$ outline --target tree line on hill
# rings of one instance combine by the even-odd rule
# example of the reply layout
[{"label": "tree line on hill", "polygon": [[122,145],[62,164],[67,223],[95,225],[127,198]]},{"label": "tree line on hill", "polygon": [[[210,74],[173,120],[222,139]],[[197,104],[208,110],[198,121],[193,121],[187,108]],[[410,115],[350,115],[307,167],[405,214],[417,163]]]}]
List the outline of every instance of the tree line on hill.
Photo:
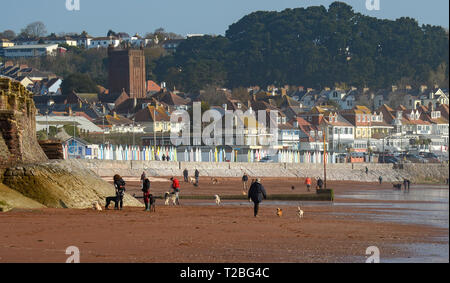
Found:
[{"label": "tree line on hill", "polygon": [[[408,84],[414,87],[424,84],[448,87],[449,69],[449,32],[440,26],[420,25],[415,19],[404,17],[394,20],[379,19],[355,13],[352,7],[342,2],[333,2],[328,9],[323,6],[313,6],[306,8],[287,9],[281,12],[271,11],[260,11],[249,14],[230,26],[224,36],[212,36],[190,37],[183,41],[174,53],[166,52],[162,46],[157,44],[145,49],[147,79],[159,82],[164,81],[170,90],[174,88],[187,92],[198,92],[209,87],[226,87],[232,89],[257,85],[263,88],[269,85],[299,85],[318,89],[340,85],[355,86],[359,88],[368,87],[376,89],[389,87],[393,84]],[[64,77],[74,76],[73,81],[82,83],[82,87],[63,85],[69,89],[80,88],[94,92],[93,83],[107,87],[108,83],[108,64],[107,51],[103,49],[92,49],[86,50],[68,46],[69,52],[63,56],[22,59],[18,63],[26,63],[41,70],[50,71]],[[41,24],[28,26],[20,34],[34,36],[47,30]],[[158,28],[154,33],[149,33],[145,37],[158,38],[170,38],[175,35]],[[4,35],[10,38],[14,36],[13,31],[3,31]],[[80,80],[80,74],[86,74],[91,80]],[[116,33],[110,30],[109,34]]]},{"label": "tree line on hill", "polygon": [[299,85],[318,88],[340,84],[344,84],[360,87],[385,88],[401,80],[407,80],[413,85],[424,83],[429,84],[435,83],[448,85],[448,58],[449,48],[448,33],[443,27],[427,25],[420,26],[415,19],[403,17],[394,21],[370,17],[354,12],[351,6],[341,2],[333,2],[328,9],[322,6],[314,6],[307,8],[287,9],[281,12],[260,12],[251,13],[229,27],[224,36],[213,37],[209,36],[189,38],[181,43],[174,54],[162,57],[158,60],[154,71],[159,79],[186,91],[197,91],[208,85],[218,85],[233,88],[243,86],[259,85],[263,87],[269,85]]}]

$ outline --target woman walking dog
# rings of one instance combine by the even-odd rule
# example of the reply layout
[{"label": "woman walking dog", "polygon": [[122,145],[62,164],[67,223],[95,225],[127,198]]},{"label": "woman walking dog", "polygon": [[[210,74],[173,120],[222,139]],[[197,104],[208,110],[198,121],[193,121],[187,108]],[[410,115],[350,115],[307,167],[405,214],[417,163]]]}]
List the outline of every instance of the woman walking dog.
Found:
[{"label": "woman walking dog", "polygon": [[123,199],[125,191],[125,184],[126,184],[122,177],[120,175],[116,174],[114,177],[114,184],[116,192],[116,198],[115,207],[116,211],[118,209],[122,210],[123,208]]},{"label": "woman walking dog", "polygon": [[150,182],[148,178],[145,178],[143,181],[143,186],[142,188],[144,201],[145,207],[145,211],[150,211]]}]

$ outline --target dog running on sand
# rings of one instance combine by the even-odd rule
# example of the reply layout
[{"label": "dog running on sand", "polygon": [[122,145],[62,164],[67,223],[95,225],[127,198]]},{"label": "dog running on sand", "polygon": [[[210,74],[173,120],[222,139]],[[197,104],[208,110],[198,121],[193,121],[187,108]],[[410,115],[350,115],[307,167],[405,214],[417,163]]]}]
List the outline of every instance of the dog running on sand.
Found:
[{"label": "dog running on sand", "polygon": [[213,196],[215,197],[215,201],[218,206],[220,206],[221,202],[221,200],[219,196],[217,195]]},{"label": "dog running on sand", "polygon": [[283,215],[283,212],[281,208],[277,208],[277,210],[276,214],[279,218],[280,217]]},{"label": "dog running on sand", "polygon": [[299,218],[303,218],[303,213],[304,215],[303,209],[302,211],[299,205],[297,209],[297,214]]},{"label": "dog running on sand", "polygon": [[189,183],[194,184],[196,183],[196,181],[194,177],[189,177]]},{"label": "dog running on sand", "polygon": [[214,185],[219,184],[219,182],[217,178],[211,178],[212,184]]},{"label": "dog running on sand", "polygon": [[101,206],[100,206],[98,201],[94,201],[96,202],[93,202],[93,209],[97,211],[102,211],[102,210]]},{"label": "dog running on sand", "polygon": [[173,193],[166,192],[164,195],[165,204],[166,206],[169,205],[170,201],[172,201],[173,205],[176,205],[176,195]]}]

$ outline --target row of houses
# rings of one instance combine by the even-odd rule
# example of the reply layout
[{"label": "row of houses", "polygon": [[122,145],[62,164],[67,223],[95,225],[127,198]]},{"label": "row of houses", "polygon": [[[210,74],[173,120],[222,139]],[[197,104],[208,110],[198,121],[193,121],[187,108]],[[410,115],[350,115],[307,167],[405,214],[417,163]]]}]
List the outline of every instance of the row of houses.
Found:
[{"label": "row of houses", "polygon": [[[55,56],[59,54],[64,54],[68,50],[64,47],[76,47],[85,49],[102,48],[125,46],[136,48],[148,46],[152,44],[158,44],[158,42],[151,39],[142,37],[138,34],[131,36],[126,33],[119,33],[114,36],[94,37],[85,32],[84,32],[79,35],[67,36],[59,36],[53,35],[41,38],[23,39],[17,39],[12,41],[0,38],[0,57],[11,58],[20,58],[46,56]],[[169,51],[175,51],[178,46],[184,39],[169,39],[161,42],[162,47]]]},{"label": "row of houses", "polygon": [[[301,111],[293,111],[292,98],[286,95],[280,98],[285,100],[275,105],[272,100],[258,99],[257,95],[251,95],[246,103],[228,96],[224,104],[210,106],[223,116],[227,111],[249,113],[265,113],[266,123],[261,129],[248,127],[259,124],[261,120],[246,116],[242,121],[233,120],[234,133],[239,122],[245,126],[244,136],[242,140],[234,134],[222,137],[222,143],[231,142],[235,147],[270,148],[278,150],[323,151],[324,143],[330,151],[338,153],[358,152],[363,153],[373,152],[410,150],[426,144],[426,150],[448,152],[448,123],[449,115],[448,104],[419,105],[415,108],[409,108],[402,105],[394,108],[384,104],[372,111],[368,106],[355,105],[352,109],[339,109],[328,105],[314,106],[309,109],[300,107]],[[146,135],[142,138],[143,144],[149,146],[168,146],[173,145],[169,135],[173,132],[178,133],[187,127],[185,123],[171,121],[171,114],[177,110],[191,110],[196,98],[180,92],[161,89],[150,94],[145,98],[131,98],[125,91],[118,97],[112,99],[106,95],[74,93],[56,96],[35,96],[35,104],[41,114],[46,116],[46,122],[58,116],[76,117],[83,117],[98,128],[94,130],[105,134],[114,133],[128,134],[137,133]],[[277,126],[277,133],[270,132],[270,122]],[[93,130],[79,123],[81,130],[93,132]],[[270,111],[277,111],[277,116],[274,120],[270,115]],[[261,141],[273,141],[270,145],[261,146]],[[38,123],[44,124],[44,119],[40,118]]]},{"label": "row of houses", "polygon": [[0,63],[0,75],[13,79],[20,82],[26,89],[32,92],[36,95],[61,95],[61,90],[62,78],[57,76],[50,72],[44,72],[39,70],[35,68],[30,67],[25,64],[13,64],[10,60],[4,63]]}]

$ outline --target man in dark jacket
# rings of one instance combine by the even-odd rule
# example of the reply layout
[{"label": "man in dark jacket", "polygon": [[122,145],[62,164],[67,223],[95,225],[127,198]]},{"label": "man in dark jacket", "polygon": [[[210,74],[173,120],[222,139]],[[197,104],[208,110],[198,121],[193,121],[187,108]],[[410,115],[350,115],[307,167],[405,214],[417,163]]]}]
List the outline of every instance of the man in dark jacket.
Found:
[{"label": "man in dark jacket", "polygon": [[257,217],[259,206],[259,202],[260,204],[264,198],[265,200],[267,196],[265,190],[262,184],[261,185],[261,181],[259,178],[255,181],[257,182],[252,183],[248,192],[248,197],[249,201],[251,199],[254,203],[254,216]]},{"label": "man in dark jacket", "polygon": [[199,180],[199,172],[197,168],[195,171],[195,178],[196,182],[195,185],[198,186]]},{"label": "man in dark jacket", "polygon": [[319,189],[320,191],[322,189],[323,185],[323,180],[319,177],[317,181],[317,186]]},{"label": "man in dark jacket", "polygon": [[115,207],[116,211],[118,209],[122,210],[123,206],[123,199],[125,191],[125,182],[121,176],[119,175],[115,175],[114,178],[114,183],[116,194],[116,198]]},{"label": "man in dark jacket", "polygon": [[143,182],[143,189],[142,187],[144,201],[145,205],[145,211],[150,211],[150,182],[148,178],[145,178]]},{"label": "man in dark jacket", "polygon": [[189,182],[188,177],[188,171],[186,167],[183,172],[184,180],[185,182]]}]

